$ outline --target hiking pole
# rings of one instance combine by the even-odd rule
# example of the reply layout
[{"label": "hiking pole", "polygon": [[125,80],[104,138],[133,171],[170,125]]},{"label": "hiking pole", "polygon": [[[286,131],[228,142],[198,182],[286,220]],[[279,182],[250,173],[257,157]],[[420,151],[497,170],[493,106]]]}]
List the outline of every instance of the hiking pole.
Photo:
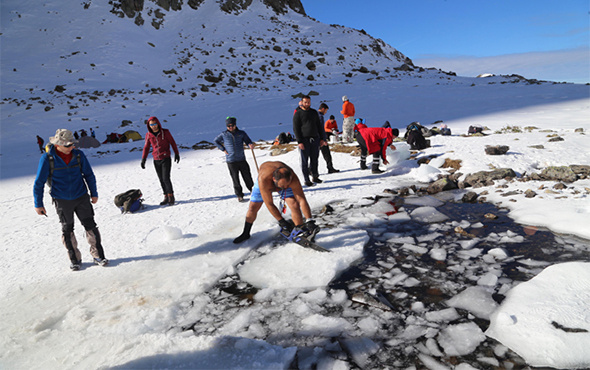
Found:
[{"label": "hiking pole", "polygon": [[258,173],[259,171],[259,169],[256,158],[253,148],[250,148],[252,153],[253,157],[257,170]]}]

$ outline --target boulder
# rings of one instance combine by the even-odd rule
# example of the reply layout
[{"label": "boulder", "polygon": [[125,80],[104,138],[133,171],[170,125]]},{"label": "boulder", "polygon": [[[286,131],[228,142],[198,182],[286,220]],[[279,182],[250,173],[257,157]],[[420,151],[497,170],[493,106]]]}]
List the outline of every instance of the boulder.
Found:
[{"label": "boulder", "polygon": [[571,167],[567,166],[551,166],[543,169],[540,175],[543,179],[548,180],[559,181],[567,183],[576,181],[578,176],[574,172]]},{"label": "boulder", "polygon": [[485,149],[485,153],[488,155],[502,155],[507,153],[509,149],[509,146],[504,145],[492,146],[486,145]]},{"label": "boulder", "polygon": [[468,191],[462,198],[462,202],[465,203],[475,203],[479,195],[476,193],[472,191]]},{"label": "boulder", "polygon": [[516,177],[516,173],[512,169],[508,168],[501,168],[490,171],[481,171],[473,174],[467,175],[463,183],[464,187],[473,186],[475,187],[493,185],[493,180],[496,180],[508,178],[512,178]]},{"label": "boulder", "polygon": [[457,184],[451,180],[447,178],[442,178],[438,180],[429,185],[427,191],[429,194],[433,194],[438,193],[442,191],[452,190],[458,188]]}]

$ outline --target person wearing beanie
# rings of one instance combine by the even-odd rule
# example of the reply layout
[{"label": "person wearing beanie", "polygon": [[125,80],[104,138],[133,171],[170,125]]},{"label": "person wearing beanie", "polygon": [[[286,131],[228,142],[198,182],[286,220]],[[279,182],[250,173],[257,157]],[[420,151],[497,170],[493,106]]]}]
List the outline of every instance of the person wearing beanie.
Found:
[{"label": "person wearing beanie", "polygon": [[361,169],[369,169],[366,165],[366,158],[368,154],[373,154],[372,173],[375,174],[379,174],[384,172],[379,167],[381,157],[385,166],[389,163],[386,158],[386,150],[389,145],[395,150],[395,147],[392,145],[393,139],[399,135],[399,130],[397,129],[378,127],[380,128],[361,128],[356,134],[356,138],[361,150],[361,158],[360,165]]},{"label": "person wearing beanie", "polygon": [[354,129],[354,123],[355,109],[354,104],[350,102],[346,95],[342,97],[343,103],[341,113],[344,117],[343,124],[343,133],[342,138],[344,142],[350,143],[353,141]]},{"label": "person wearing beanie", "polygon": [[48,151],[40,159],[34,186],[34,200],[35,210],[38,215],[47,215],[43,200],[44,187],[47,182],[49,186],[51,196],[62,227],[62,241],[67,250],[71,264],[70,269],[77,272],[81,267],[82,260],[74,232],[74,213],[84,226],[87,240],[90,245],[90,253],[95,264],[105,266],[109,263],[105,257],[100,233],[94,219],[94,211],[92,205],[98,201],[97,185],[94,173],[84,153],[74,147],[77,142],[72,132],[66,129],[57,129],[55,136],[51,137]]},{"label": "person wearing beanie", "polygon": [[239,177],[241,175],[247,188],[251,192],[254,185],[250,169],[244,151],[244,144],[249,146],[250,150],[254,148],[254,144],[245,131],[241,130],[237,128],[237,121],[235,117],[227,117],[225,122],[227,129],[218,135],[214,141],[218,149],[225,153],[226,161],[233,184],[234,192],[240,202],[244,201],[244,195]]},{"label": "person wearing beanie", "polygon": [[355,126],[354,124],[353,131],[356,133],[359,129],[366,128],[367,128],[367,125],[365,124],[365,120],[361,118],[357,118],[356,120],[355,118]]},{"label": "person wearing beanie", "polygon": [[179,164],[180,158],[178,149],[174,139],[170,132],[162,127],[157,117],[152,116],[148,119],[146,124],[147,128],[147,132],[145,136],[145,142],[142,154],[141,168],[145,170],[145,163],[151,148],[153,148],[152,155],[154,159],[154,166],[160,182],[164,195],[164,199],[159,205],[173,205],[175,202],[174,192],[170,177],[172,165],[170,147],[172,147],[175,154],[174,161]]}]

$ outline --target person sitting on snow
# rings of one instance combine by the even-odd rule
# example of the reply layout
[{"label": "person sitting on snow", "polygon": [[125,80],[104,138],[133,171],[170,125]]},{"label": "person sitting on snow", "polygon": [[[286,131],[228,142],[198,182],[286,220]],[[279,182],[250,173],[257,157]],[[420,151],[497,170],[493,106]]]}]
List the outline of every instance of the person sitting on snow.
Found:
[{"label": "person sitting on snow", "polygon": [[386,148],[391,145],[395,151],[395,147],[392,144],[394,138],[396,138],[399,134],[399,130],[397,129],[378,127],[380,128],[360,128],[356,134],[356,138],[361,150],[361,158],[360,165],[361,169],[369,169],[366,165],[366,160],[367,154],[373,154],[372,173],[377,174],[385,172],[378,168],[379,166],[381,157],[385,166],[389,163],[386,158]]},{"label": "person sitting on snow", "polygon": [[[286,205],[291,209],[292,221],[296,228],[300,229],[303,235],[313,237],[319,232],[319,228],[312,218],[311,210],[303,191],[301,184],[297,176],[291,168],[283,162],[276,161],[264,162],[260,167],[258,177],[251,194],[250,201],[242,234],[232,241],[235,243],[240,243],[250,238],[250,231],[260,209],[264,203],[271,214],[279,223],[282,231],[286,231],[286,234],[290,234],[293,227],[291,223],[283,218],[282,214],[286,212]],[[280,200],[279,208],[275,207],[272,192],[279,192]],[[306,223],[303,222],[303,215],[306,219]]]}]

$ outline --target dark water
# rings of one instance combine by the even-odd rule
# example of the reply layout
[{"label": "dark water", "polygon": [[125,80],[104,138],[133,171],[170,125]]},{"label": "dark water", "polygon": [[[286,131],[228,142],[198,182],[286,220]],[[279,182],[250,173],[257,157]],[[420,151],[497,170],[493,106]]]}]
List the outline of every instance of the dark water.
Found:
[{"label": "dark water", "polygon": [[[297,318],[281,316],[280,311],[288,312],[291,296],[278,294],[272,304],[277,307],[276,312],[267,308],[256,309],[256,305],[269,304],[255,302],[252,298],[257,289],[241,281],[238,275],[227,276],[210,292],[211,305],[203,314],[208,317],[182,328],[200,334],[211,334],[218,327],[225,325],[242,310],[248,307],[253,308],[263,316],[259,318],[264,334],[257,338],[284,347],[297,346],[298,353],[290,368],[313,369],[329,360],[343,361],[351,368],[426,368],[419,357],[424,351],[428,338],[436,338],[436,333],[445,326],[474,321],[484,332],[490,323],[486,320],[475,318],[466,311],[457,308],[460,318],[434,325],[425,321],[411,307],[419,301],[427,313],[446,309],[445,301],[471,286],[476,286],[473,276],[482,276],[491,264],[483,259],[488,250],[499,247],[506,251],[510,258],[492,264],[503,271],[499,281],[508,286],[531,279],[548,265],[570,261],[590,261],[590,242],[570,236],[556,235],[550,231],[517,224],[507,216],[507,211],[486,203],[469,204],[449,201],[436,208],[450,219],[435,225],[411,221],[366,229],[370,239],[365,247],[364,256],[330,283],[328,290],[345,290],[349,301],[346,305],[327,303],[314,312],[326,316],[346,319],[355,329],[367,319],[377,324],[378,330],[369,336],[358,330],[351,330],[335,335],[307,334],[283,329],[296,324]],[[465,362],[476,368],[493,369],[501,368],[530,369],[519,356],[488,337],[471,354],[464,356],[431,356],[448,368]],[[445,248],[448,257],[443,261],[434,260],[428,253],[421,254],[405,249],[393,238],[383,238],[384,232],[415,239],[419,245]],[[377,348],[370,351],[370,356],[362,360],[355,357],[351,339],[360,334]],[[483,250],[478,256],[466,257],[457,243],[474,238],[482,239],[475,247]],[[393,269],[414,279],[415,283],[408,286],[387,284]],[[324,226],[344,221],[347,212],[327,212],[317,219]],[[501,243],[489,234],[505,235],[508,231],[513,240],[517,234],[523,237],[521,242]],[[483,227],[467,227],[464,233],[456,233],[453,222],[467,221],[472,224],[481,223]],[[500,304],[504,298],[498,283],[492,298]],[[424,333],[408,337],[408,329],[424,327]],[[435,232],[442,234],[432,240],[420,243],[419,239]],[[405,205],[404,209],[410,213],[418,206]],[[247,259],[256,258],[261,252],[254,251]],[[360,208],[364,206],[344,205],[343,209]],[[525,264],[518,261],[532,259],[537,263]],[[495,215],[495,219],[486,218],[487,213]],[[359,297],[367,297],[373,301],[359,300]],[[375,202],[389,199],[373,198]]]}]

